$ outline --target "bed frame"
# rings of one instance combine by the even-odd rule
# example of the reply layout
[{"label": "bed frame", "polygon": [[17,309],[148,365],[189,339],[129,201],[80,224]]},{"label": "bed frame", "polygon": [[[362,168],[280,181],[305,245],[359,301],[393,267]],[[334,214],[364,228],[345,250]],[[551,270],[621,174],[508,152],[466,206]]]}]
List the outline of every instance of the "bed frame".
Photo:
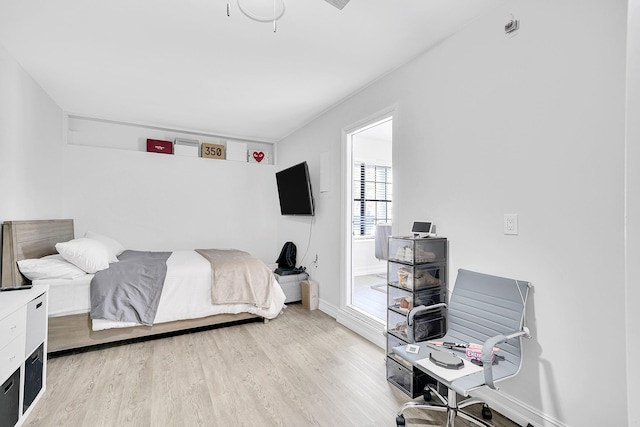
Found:
[{"label": "bed frame", "polygon": [[[262,321],[262,317],[250,313],[222,314],[196,319],[183,320],[158,324],[150,327],[145,326],[111,329],[100,331],[92,331],[89,313],[49,318],[48,341],[48,355],[60,355],[73,352],[99,348],[116,343],[127,343],[191,332],[252,321]],[[74,238],[73,219],[58,220],[12,221],[3,222],[2,271],[2,287],[18,286],[29,282],[18,270],[17,261],[24,259],[37,258],[57,253],[55,243],[68,241]]]},{"label": "bed frame", "polygon": [[17,261],[24,259],[38,258],[48,255],[56,254],[55,243],[64,242],[74,238],[73,220],[68,219],[62,220],[18,221],[8,221],[3,223],[2,230],[2,287],[15,287],[29,283],[28,281],[18,270]]}]

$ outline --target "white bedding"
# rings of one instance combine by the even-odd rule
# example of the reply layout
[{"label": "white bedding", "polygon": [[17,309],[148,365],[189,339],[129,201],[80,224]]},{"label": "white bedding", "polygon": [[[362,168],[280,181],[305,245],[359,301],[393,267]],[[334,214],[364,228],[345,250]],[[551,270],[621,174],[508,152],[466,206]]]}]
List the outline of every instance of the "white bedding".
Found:
[{"label": "white bedding", "polygon": [[[199,318],[217,314],[228,313],[232,314],[247,312],[271,319],[277,316],[284,306],[285,295],[280,286],[274,278],[272,282],[272,298],[268,309],[262,310],[250,304],[233,304],[211,305],[211,288],[212,278],[211,263],[194,251],[174,251],[167,261],[167,272],[164,285],[154,323],[162,323],[178,320]],[[50,285],[49,302],[51,316],[58,316],[88,312],[90,308],[89,297],[89,284],[93,275],[89,274],[79,279],[67,279],[39,281]],[[92,319],[92,329],[96,331],[105,329],[138,326],[132,322],[119,322],[101,319]]]},{"label": "white bedding", "polygon": [[33,284],[45,284],[49,285],[49,295],[48,306],[49,316],[54,317],[85,313],[89,312],[90,308],[89,286],[94,274],[86,274],[80,277],[72,279],[52,279],[34,280]]}]

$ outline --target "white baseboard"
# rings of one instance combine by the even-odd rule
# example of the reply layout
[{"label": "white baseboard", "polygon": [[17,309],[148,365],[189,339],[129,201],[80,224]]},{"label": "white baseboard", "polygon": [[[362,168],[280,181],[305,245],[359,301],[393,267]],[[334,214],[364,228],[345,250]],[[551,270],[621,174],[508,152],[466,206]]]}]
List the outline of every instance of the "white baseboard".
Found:
[{"label": "white baseboard", "polygon": [[507,394],[484,387],[471,393],[472,396],[480,399],[486,403],[491,408],[518,424],[524,426],[530,424],[536,427],[571,427],[556,419]]},{"label": "white baseboard", "polygon": [[361,320],[344,312],[340,312],[337,318],[336,317],[337,322],[352,330],[364,338],[370,341],[383,349],[386,348],[386,339],[383,333],[383,329],[376,325],[363,323]]},{"label": "white baseboard", "polygon": [[337,317],[339,312],[339,308],[333,304],[329,303],[322,299],[319,299],[319,307],[318,305],[319,310],[334,318],[335,320]]},{"label": "white baseboard", "polygon": [[336,306],[320,299],[319,304],[319,309],[335,319],[339,323],[350,329],[359,335],[375,344],[383,349],[386,348],[386,337],[383,335],[384,327],[373,321],[363,321],[359,318],[344,310],[341,310]]}]

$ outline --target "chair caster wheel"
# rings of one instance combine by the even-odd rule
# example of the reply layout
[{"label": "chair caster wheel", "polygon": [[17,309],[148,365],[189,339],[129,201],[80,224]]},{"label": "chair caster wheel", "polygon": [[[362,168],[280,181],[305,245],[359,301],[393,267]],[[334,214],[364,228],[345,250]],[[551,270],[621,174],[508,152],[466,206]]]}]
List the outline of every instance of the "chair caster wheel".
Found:
[{"label": "chair caster wheel", "polygon": [[487,420],[491,420],[492,418],[492,412],[491,410],[487,404],[483,404],[482,411],[482,415],[483,419]]},{"label": "chair caster wheel", "polygon": [[405,419],[403,415],[397,415],[396,418],[396,424],[398,427],[405,426]]},{"label": "chair caster wheel", "polygon": [[428,386],[424,386],[426,387],[423,390],[423,397],[426,402],[431,401],[432,397],[430,389],[429,390]]}]

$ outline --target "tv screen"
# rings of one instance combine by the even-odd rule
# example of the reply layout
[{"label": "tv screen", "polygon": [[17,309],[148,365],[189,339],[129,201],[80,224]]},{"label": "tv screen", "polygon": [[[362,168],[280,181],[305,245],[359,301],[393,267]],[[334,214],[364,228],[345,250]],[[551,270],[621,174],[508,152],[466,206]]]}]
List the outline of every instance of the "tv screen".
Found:
[{"label": "tv screen", "polygon": [[282,215],[314,215],[314,206],[308,167],[306,162],[301,163],[293,166],[276,173],[276,178],[280,204],[281,212]]}]

